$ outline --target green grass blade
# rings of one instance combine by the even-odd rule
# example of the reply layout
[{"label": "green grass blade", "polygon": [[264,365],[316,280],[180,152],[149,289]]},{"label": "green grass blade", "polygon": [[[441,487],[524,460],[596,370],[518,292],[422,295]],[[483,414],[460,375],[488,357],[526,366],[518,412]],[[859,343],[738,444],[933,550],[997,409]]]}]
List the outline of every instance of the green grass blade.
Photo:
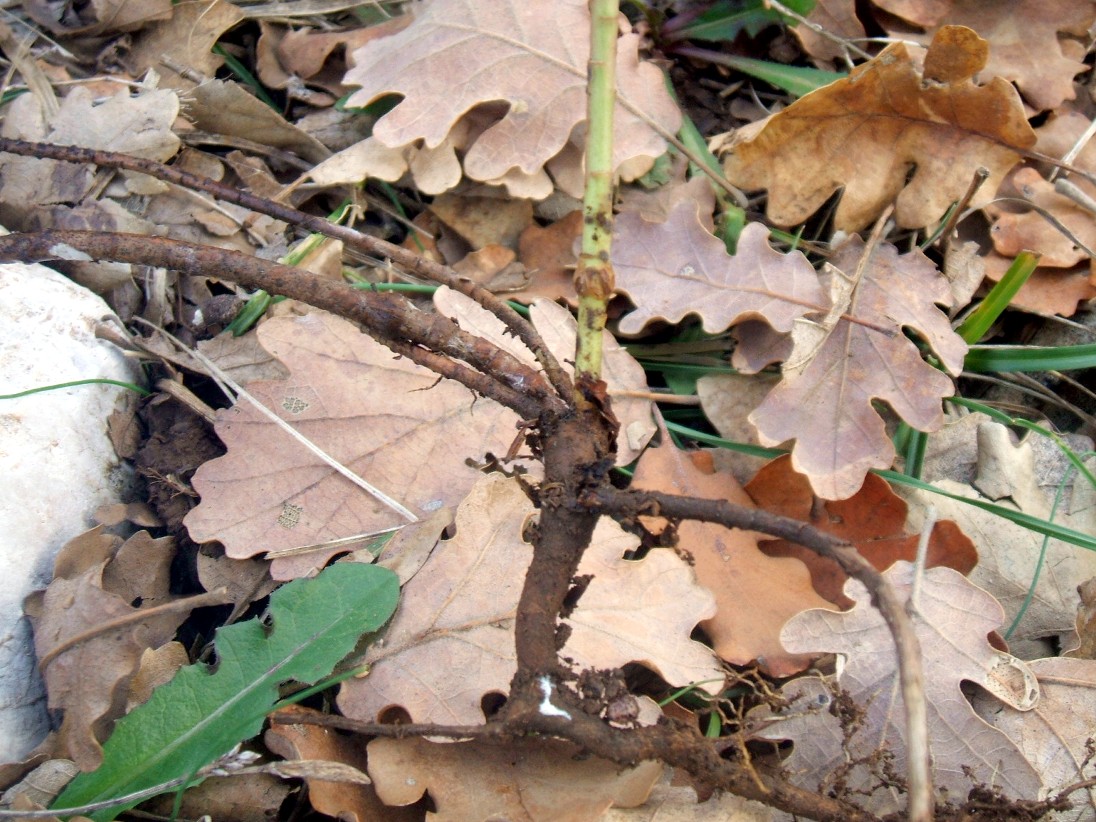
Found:
[{"label": "green grass blade", "polygon": [[1007,372],[1063,371],[1084,369],[1096,367],[1096,344],[1056,347],[1010,346],[972,346],[964,362],[965,370],[981,373]]},{"label": "green grass blade", "polygon": [[846,73],[825,71],[808,67],[792,66],[717,52],[690,46],[681,48],[677,52],[685,56],[728,67],[768,83],[797,97],[801,97],[824,86],[847,77]]},{"label": "green grass blade", "polygon": [[244,64],[219,44],[214,44],[212,52],[222,57],[230,71],[239,77],[242,83],[251,88],[256,97],[280,114],[281,109],[270,96],[265,88]]},{"label": "green grass blade", "polygon": [[977,343],[987,332],[1000,315],[1008,306],[1015,295],[1028,280],[1038,264],[1040,256],[1024,250],[1014,260],[1002,278],[994,286],[978,306],[970,313],[955,331],[969,344]]},{"label": "green grass blade", "polygon": [[[379,630],[394,612],[399,594],[397,575],[378,566],[338,562],[312,579],[294,580],[276,591],[270,600],[271,629],[256,619],[220,629],[215,640],[219,663],[215,672],[202,663],[184,667],[169,683],[155,691],[150,700],[119,721],[105,746],[103,763],[97,771],[78,775],[52,805],[61,809],[119,797],[190,775],[260,731],[265,714],[278,701],[278,686],[289,680],[310,684],[329,674],[336,664],[351,652],[363,634]],[[90,815],[97,822],[108,822],[132,804]]]},{"label": "green grass blade", "polygon": [[1087,534],[1052,522],[1029,515],[1017,510],[986,501],[951,493],[912,477],[890,470],[876,470],[872,472],[891,482],[905,485],[952,499],[982,509],[1030,530],[1090,550],[1096,551],[1096,535]]},{"label": "green grass blade", "polygon": [[79,386],[96,384],[113,385],[131,390],[145,397],[151,396],[152,392],[141,386],[129,382],[103,378],[91,378],[41,386],[16,393],[0,395],[0,400],[10,400],[45,392]]}]

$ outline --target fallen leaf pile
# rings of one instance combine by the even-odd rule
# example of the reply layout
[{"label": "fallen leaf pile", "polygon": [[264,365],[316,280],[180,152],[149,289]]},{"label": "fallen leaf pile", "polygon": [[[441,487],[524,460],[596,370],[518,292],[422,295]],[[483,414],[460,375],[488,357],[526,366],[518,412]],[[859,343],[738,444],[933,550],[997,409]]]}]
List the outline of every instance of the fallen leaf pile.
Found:
[{"label": "fallen leaf pile", "polygon": [[[907,603],[921,646],[935,797],[959,805],[980,789],[1031,802],[1092,777],[1096,596],[1096,498],[1091,439],[1047,430],[1015,436],[1040,415],[1026,397],[969,380],[978,353],[956,329],[1023,250],[1039,254],[1039,266],[979,343],[1020,340],[1042,315],[1073,316],[1083,330],[1096,293],[1091,58],[1096,0],[817,0],[802,23],[766,2],[627,4],[618,18],[613,146],[615,288],[601,374],[620,432],[605,468],[615,485],[725,502],[798,520],[854,545]],[[157,393],[144,403],[136,467],[163,525],[128,508],[130,523],[92,529],[60,550],[52,583],[25,603],[56,730],[27,761],[0,768],[6,788],[40,762],[74,761],[80,774],[61,797],[81,802],[166,777],[176,743],[192,772],[218,755],[192,750],[186,712],[221,687],[227,706],[262,691],[261,705],[194,721],[254,735],[219,765],[231,769],[260,752],[258,772],[198,783],[143,810],[243,822],[316,812],[354,822],[444,820],[783,819],[776,809],[689,784],[659,762],[610,763],[558,738],[473,738],[505,705],[516,669],[515,621],[545,498],[535,423],[394,353],[346,320],[291,302],[274,306],[242,337],[232,319],[264,300],[211,276],[68,258],[59,267],[106,298],[136,334],[124,342],[145,364]],[[582,230],[590,18],[586,0],[435,0],[390,4],[103,0],[78,4],[27,0],[6,6],[0,41],[7,64],[0,136],[133,154],[352,225],[438,263],[517,305],[569,375],[577,358],[574,273]],[[701,730],[728,761],[779,769],[794,785],[882,816],[906,810],[907,739],[893,638],[863,585],[803,545],[698,521],[669,521],[650,507],[621,522],[602,516],[580,564],[560,635],[562,664],[598,695],[600,718],[615,729],[653,725]],[[301,247],[287,224],[140,173],[0,154],[0,223],[14,231],[72,228],[169,237],[286,261]],[[430,289],[392,264],[323,241],[298,263],[308,276],[409,291],[417,309],[442,315],[536,370],[538,360],[495,316],[453,289]],[[1042,381],[994,375],[1092,426],[1087,374],[1066,381],[1074,399],[1059,401]],[[368,723],[473,725],[465,738],[381,736]],[[1087,788],[1052,819],[1096,821],[1096,789]],[[34,771],[5,802],[48,804],[61,788],[22,795],[45,776]],[[110,760],[124,746],[142,750],[139,774]],[[381,594],[333,587],[332,577],[377,581]],[[300,706],[287,682],[311,683],[334,678]],[[986,413],[953,414],[955,395],[983,400]],[[308,617],[338,633],[330,645],[300,627]],[[213,389],[226,374],[239,385],[227,401]],[[157,743],[141,723],[178,734]]]}]

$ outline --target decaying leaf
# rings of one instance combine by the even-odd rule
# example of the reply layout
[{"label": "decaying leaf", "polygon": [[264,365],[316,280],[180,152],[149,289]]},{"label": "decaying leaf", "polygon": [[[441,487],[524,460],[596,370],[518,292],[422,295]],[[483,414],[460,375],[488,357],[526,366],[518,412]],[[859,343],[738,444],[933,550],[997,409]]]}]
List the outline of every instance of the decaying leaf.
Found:
[{"label": "decaying leaf", "polygon": [[145,597],[152,603],[169,599],[167,570],[175,551],[173,538],[154,540],[143,530],[124,543],[120,538],[105,534],[99,526],[65,544],[54,563],[54,579],[44,591],[30,595],[25,606],[34,627],[35,650],[40,660],[49,657],[43,669],[51,709],[63,711],[64,719],[59,733],[62,755],[75,761],[82,770],[93,770],[102,760],[101,742],[108,736],[114,721],[123,714],[129,695],[126,691],[138,670],[144,650],[166,644],[187,614],[182,611],[158,615],[98,633],[94,629],[112,621],[133,616],[141,611],[130,603]]},{"label": "decaying leaf", "polygon": [[[845,659],[837,680],[840,691],[854,702],[859,719],[849,723],[847,732],[832,710],[836,691],[817,678],[796,679],[783,689],[783,696],[794,699],[788,712],[774,716],[767,707],[750,712],[758,738],[795,740],[794,752],[784,764],[798,785],[825,792],[834,779],[847,779],[847,789],[867,793],[854,801],[879,815],[902,809],[904,800],[879,782],[883,772],[906,772],[904,732],[893,640],[880,613],[871,606],[865,587],[851,579],[844,590],[858,605],[844,614],[816,609],[797,615],[786,625],[781,638],[790,652],[833,652]],[[959,687],[962,681],[974,682],[989,691],[999,702],[1029,711],[1039,702],[1039,688],[1033,673],[1020,661],[991,647],[986,636],[1000,624],[1004,615],[994,599],[949,568],[926,570],[912,616],[923,652],[929,740],[933,756],[932,779],[940,799],[965,800],[972,780],[999,788],[1013,798],[1037,796],[1042,784],[1039,775],[1011,740],[977,716]],[[909,598],[914,566],[900,561],[884,574],[901,599]]]},{"label": "decaying leaf", "polygon": [[[293,707],[277,712],[278,720],[273,722],[264,735],[264,741],[272,751],[289,760],[316,760],[336,762],[351,766],[362,772],[367,772],[366,740],[312,724],[287,722],[297,715],[316,713],[310,709]],[[386,822],[414,822],[423,818],[418,810],[390,807],[382,803],[372,785],[308,779],[309,802],[317,812],[349,822],[371,822],[382,819]]]},{"label": "decaying leaf", "polygon": [[662,319],[673,324],[689,314],[700,314],[705,331],[716,333],[743,319],[762,319],[779,331],[789,331],[795,319],[827,305],[813,268],[800,252],[781,254],[768,246],[768,230],[760,223],[747,224],[740,237],[736,256],[729,256],[723,243],[701,225],[696,203],[686,200],[675,205],[665,223],[651,223],[635,212],[620,214],[615,223],[612,257],[618,290],[628,295],[638,308],[620,320],[620,331],[625,334],[639,333],[651,320]]},{"label": "decaying leaf", "polygon": [[430,817],[437,822],[466,822],[505,819],[511,822],[593,822],[612,806],[630,807],[642,804],[664,768],[660,762],[645,762],[627,770],[609,761],[582,755],[580,749],[571,743],[547,739],[518,739],[506,745],[473,741],[442,743],[410,739],[375,739],[368,745],[369,771],[381,800],[392,805],[406,805],[416,802],[428,791],[437,809]]},{"label": "decaying leaf", "polygon": [[[969,577],[998,600],[1011,621],[1020,613],[1035,581],[1034,595],[1009,640],[1017,645],[1016,654],[1027,657],[1046,654],[1047,649],[1034,641],[1050,638],[1069,648],[1074,642],[1075,619],[1080,602],[1076,587],[1096,574],[1096,553],[1056,540],[1049,540],[1042,560],[1043,536],[976,507],[929,492],[911,490],[903,493],[915,506],[915,524],[924,505],[932,503],[938,516],[956,520],[979,548],[980,561]],[[1030,442],[1015,444],[1006,426],[989,421],[977,427],[978,458],[977,473],[970,486],[946,479],[932,483],[943,490],[961,496],[991,501],[1044,519],[1049,518],[1057,488],[1040,488]],[[1096,509],[1091,498],[1096,494],[1086,482],[1078,479],[1071,492],[1064,494],[1052,520],[1087,534],[1096,531]]]},{"label": "decaying leaf", "polygon": [[849,77],[809,94],[768,119],[741,129],[723,167],[730,182],[747,190],[768,189],[767,216],[780,227],[801,223],[839,189],[845,189],[833,219],[836,228],[854,232],[873,222],[890,203],[896,202],[895,216],[901,227],[918,228],[938,222],[951,203],[962,198],[980,166],[991,172],[970,203],[976,207],[989,202],[1005,174],[1036,141],[1016,91],[1007,81],[996,76],[980,87],[970,80],[986,60],[986,43],[967,28],[947,26],[937,32],[921,70],[905,44],[893,43],[873,60],[852,70]]},{"label": "decaying leaf", "polygon": [[[1091,718],[1096,712],[1096,661],[1058,658],[1032,660],[1028,665],[1038,679],[1041,694],[1039,702],[1030,712],[1012,710],[981,694],[974,696],[974,708],[984,720],[1008,736],[1036,769],[1050,793],[1087,779],[1087,766],[1090,761],[1093,732]],[[1091,787],[1070,795],[1073,810],[1055,812],[1054,819],[1063,822],[1079,822],[1096,817],[1096,788]]]},{"label": "decaying leaf", "polygon": [[900,417],[919,430],[931,431],[943,425],[941,400],[955,391],[949,376],[924,362],[916,346],[902,331],[910,328],[929,343],[951,375],[960,373],[967,347],[935,304],[950,301],[949,284],[918,249],[901,255],[887,243],[866,252],[864,242],[855,235],[841,246],[822,273],[822,278],[845,297],[847,308],[831,325],[799,340],[786,360],[783,379],[750,416],[763,444],[773,446],[794,438],[793,466],[797,472],[807,475],[816,494],[826,499],[845,499],[859,490],[868,469],[890,467],[896,454],[881,417],[871,403],[885,400]]},{"label": "decaying leaf", "polygon": [[[338,704],[345,715],[370,721],[390,707],[402,707],[415,721],[473,725],[484,721],[482,700],[488,693],[506,693],[516,668],[512,621],[533,549],[522,537],[523,525],[535,510],[515,481],[491,474],[479,481],[457,511],[455,538],[441,542],[426,564],[404,588],[399,609],[381,644],[372,647],[364,660],[371,665],[369,676],[344,682]],[[701,688],[717,690],[724,677],[710,650],[688,638],[695,625],[715,612],[710,595],[695,584],[691,569],[669,550],[653,551],[642,562],[621,559],[639,541],[610,520],[602,518],[577,573],[594,575],[568,622],[573,632],[560,654],[574,661],[576,669],[620,667],[628,662],[641,662],[675,685],[715,679]]]},{"label": "decaying leaf", "polygon": [[[144,90],[137,94],[119,93],[104,100],[96,100],[90,91],[77,86],[65,96],[55,113],[43,108],[34,95],[23,95],[10,103],[3,130],[3,136],[113,151],[164,162],[176,153],[181,141],[170,129],[179,112],[179,99],[172,90]],[[14,230],[25,220],[34,219],[33,227],[48,227],[54,223],[42,217],[46,206],[80,204],[97,187],[94,168],[51,160],[3,155],[0,164],[0,200],[5,204],[5,223]]]},{"label": "decaying leaf", "polygon": [[[790,457],[783,456],[767,464],[746,486],[745,491],[757,506],[769,512],[800,520],[851,543],[879,570],[885,570],[898,560],[915,560],[919,535],[906,532],[907,505],[882,478],[868,474],[861,489],[850,499],[824,502],[815,498],[806,479],[792,470]],[[854,605],[842,592],[848,578],[837,563],[797,544],[782,540],[765,540],[758,547],[770,556],[797,557],[809,568],[813,586],[826,600],[843,608]],[[971,541],[952,520],[937,520],[929,539],[925,563],[927,567],[946,566],[968,576],[978,561],[978,553]]]},{"label": "decaying leaf", "polygon": [[[474,401],[469,391],[395,355],[347,322],[327,314],[317,313],[295,318],[273,318],[258,329],[261,343],[292,371],[289,380],[250,384],[248,390],[315,444],[376,487],[423,513],[460,502],[479,474],[466,464],[469,442],[483,450],[505,455],[516,433],[517,415],[489,401]],[[220,540],[231,558],[240,558],[368,533],[401,523],[400,517],[305,449],[245,402],[219,414],[216,430],[229,449],[228,455],[203,464],[192,481],[204,501],[186,517],[185,525],[196,541]],[[328,549],[275,559],[271,571],[276,579],[293,578],[321,566],[339,549]]]},{"label": "decaying leaf", "polygon": [[[465,175],[478,181],[500,181],[508,174],[541,175],[547,162],[561,153],[585,117],[585,94],[590,22],[586,3],[581,0],[523,2],[458,0],[422,4],[414,22],[400,33],[371,42],[354,53],[355,64],[344,79],[347,84],[361,86],[347,104],[362,107],[384,95],[399,94],[405,99],[375,124],[374,138],[388,148],[402,148],[421,140],[428,150],[440,146],[461,118],[479,105],[503,103],[492,124],[469,145],[462,162]],[[638,59],[638,36],[628,33],[619,42],[617,68],[619,103],[614,114],[614,166],[642,157],[650,163],[666,150],[663,134],[676,132],[681,116],[667,93],[660,71]]]},{"label": "decaying leaf", "polygon": [[[755,660],[766,673],[781,678],[804,669],[812,661],[809,655],[788,654],[780,642],[780,630],[789,618],[806,609],[828,607],[829,603],[815,592],[807,568],[797,558],[768,556],[759,549],[757,534],[688,520],[679,525],[677,546],[691,558],[698,582],[714,594],[717,613],[702,624],[717,654],[730,664],[745,665]],[[636,469],[633,487],[712,499],[723,499],[752,508],[754,503],[731,475],[714,471],[707,452],[686,453],[669,444],[646,450]]]},{"label": "decaying leaf", "polygon": [[[1068,56],[1058,33],[1083,37],[1096,17],[1096,5],[1090,0],[1019,0],[1005,4],[984,0],[950,0],[946,2],[918,3],[907,0],[879,0],[880,7],[919,25],[935,26],[944,24],[970,27],[990,43],[990,57],[981,73],[985,77],[1001,77],[1016,84],[1024,98],[1037,110],[1054,109],[1066,100],[1074,99],[1073,77],[1087,68],[1079,55]],[[932,34],[910,33],[905,27],[887,26],[892,34],[927,44]],[[926,8],[932,8],[928,16],[923,13]]]}]

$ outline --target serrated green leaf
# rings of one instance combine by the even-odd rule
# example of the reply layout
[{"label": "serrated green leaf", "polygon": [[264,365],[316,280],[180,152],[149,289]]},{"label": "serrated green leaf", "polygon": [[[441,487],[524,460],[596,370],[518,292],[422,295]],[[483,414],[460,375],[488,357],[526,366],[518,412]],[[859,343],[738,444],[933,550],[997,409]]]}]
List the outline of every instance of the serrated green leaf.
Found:
[{"label": "serrated green leaf", "polygon": [[[270,598],[270,629],[257,619],[220,629],[216,635],[217,668],[198,663],[181,669],[171,681],[154,692],[150,700],[119,721],[104,748],[103,764],[94,772],[79,775],[52,804],[54,808],[69,808],[122,796],[192,774],[260,731],[264,717],[279,697],[278,686],[289,680],[310,684],[329,674],[336,664],[350,653],[364,634],[378,630],[393,614],[399,596],[398,576],[384,568],[356,563],[337,563],[311,579],[294,580],[276,591]],[[136,802],[89,815],[98,822],[108,822]]]}]

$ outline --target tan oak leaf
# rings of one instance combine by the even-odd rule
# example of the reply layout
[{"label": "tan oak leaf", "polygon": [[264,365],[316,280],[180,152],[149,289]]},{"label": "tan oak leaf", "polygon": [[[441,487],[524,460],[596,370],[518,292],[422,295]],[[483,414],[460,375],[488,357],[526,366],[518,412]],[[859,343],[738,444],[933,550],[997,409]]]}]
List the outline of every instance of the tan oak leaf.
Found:
[{"label": "tan oak leaf", "polygon": [[[347,101],[350,106],[364,106],[385,95],[402,95],[403,99],[375,124],[373,135],[380,144],[396,149],[421,141],[427,149],[438,147],[466,113],[490,103],[498,110],[493,123],[470,144],[463,159],[464,174],[478,181],[500,181],[509,174],[542,175],[545,164],[564,150],[576,128],[582,129],[587,111],[585,98],[590,20],[586,0],[451,0],[447,1],[422,3],[412,24],[398,34],[375,40],[354,52],[354,67],[346,74],[345,83],[362,87]],[[649,165],[666,150],[665,134],[677,131],[681,115],[666,90],[660,70],[638,58],[639,36],[625,33],[617,48],[618,104],[614,113],[614,166],[644,157]]]},{"label": "tan oak leaf", "polygon": [[[488,451],[505,455],[516,435],[517,415],[493,402],[474,398],[468,389],[398,357],[350,323],[321,311],[300,317],[273,318],[258,328],[260,343],[291,370],[289,379],[250,384],[247,390],[299,432],[360,477],[421,515],[459,502],[481,474],[465,461]],[[248,403],[219,412],[216,428],[229,453],[202,465],[192,480],[203,501],[184,520],[194,541],[221,540],[229,557],[243,558],[267,551],[287,551],[404,524],[401,517],[299,444]],[[308,574],[345,548],[329,548],[275,558],[271,571],[275,578],[286,579]]]},{"label": "tan oak leaf", "polygon": [[823,309],[827,304],[813,268],[800,252],[781,254],[767,244],[768,230],[760,223],[747,224],[740,236],[736,256],[729,255],[723,243],[702,226],[695,201],[683,200],[674,205],[665,223],[649,222],[636,212],[621,213],[615,222],[612,261],[618,290],[629,296],[638,308],[620,320],[620,331],[625,334],[638,334],[648,322],[661,319],[674,324],[690,314],[700,314],[705,331],[716,333],[743,319],[763,319],[777,331],[790,331],[793,321],[809,312]]},{"label": "tan oak leaf", "polygon": [[735,185],[748,190],[768,189],[767,217],[778,226],[793,226],[805,220],[839,189],[844,189],[834,217],[835,228],[854,232],[872,223],[889,204],[896,203],[895,217],[902,227],[919,228],[938,222],[950,204],[962,198],[980,166],[989,171],[989,176],[970,202],[976,208],[991,200],[1005,174],[1036,141],[1015,88],[998,76],[979,87],[970,78],[983,67],[987,54],[986,43],[965,27],[948,26],[938,30],[921,69],[905,44],[893,43],[874,59],[854,69],[848,77],[812,92],[771,117],[741,129],[723,164],[727,178]]},{"label": "tan oak leaf", "polygon": [[786,360],[793,366],[748,419],[757,427],[762,444],[773,446],[794,438],[793,466],[797,472],[807,475],[816,494],[826,499],[844,499],[857,492],[868,469],[890,467],[896,452],[873,401],[882,400],[915,429],[931,431],[943,425],[941,400],[955,391],[949,376],[924,362],[916,345],[904,335],[904,329],[912,330],[929,343],[951,375],[960,373],[967,347],[935,304],[950,302],[950,290],[945,279],[919,250],[900,255],[893,246],[883,244],[868,253],[862,240],[855,235],[839,248],[821,275],[843,290],[848,308],[822,333],[796,346]]},{"label": "tan oak leaf", "polygon": [[[795,748],[784,766],[800,786],[825,791],[836,774],[847,778],[847,790],[866,792],[865,808],[882,815],[902,808],[902,799],[880,784],[881,772],[871,773],[872,753],[888,751],[893,757],[888,766],[901,773],[906,770],[904,714],[897,685],[897,665],[892,636],[863,585],[851,579],[844,592],[857,603],[850,612],[811,610],[792,618],[781,633],[789,652],[841,654],[837,687],[854,702],[860,716],[847,741],[837,717],[830,710],[836,696],[833,687],[816,678],[795,679],[782,692],[792,700],[789,712],[774,715],[768,708],[752,711],[748,718],[759,738],[794,740]],[[995,600],[952,569],[940,567],[925,571],[913,612],[914,626],[922,649],[930,747],[933,754],[932,780],[940,800],[965,800],[972,780],[993,785],[1012,798],[1037,797],[1043,782],[1011,739],[980,719],[959,687],[962,681],[977,683],[1001,703],[1029,711],[1039,702],[1039,687],[1033,673],[1019,660],[991,647],[986,636],[1000,625],[1004,615]],[[884,575],[903,601],[910,598],[914,565],[900,560]]]},{"label": "tan oak leaf", "polygon": [[[390,708],[402,708],[416,721],[471,725],[484,722],[484,695],[507,692],[516,667],[513,630],[516,608],[533,548],[521,537],[525,523],[536,511],[516,481],[495,474],[481,478],[457,511],[456,536],[440,543],[421,570],[405,585],[398,610],[382,642],[371,647],[364,660],[371,665],[368,677],[347,681],[337,698],[344,715],[370,721]],[[702,687],[715,692],[724,678],[712,651],[689,638],[693,628],[715,612],[711,596],[696,584],[691,568],[671,550],[655,550],[639,562],[621,558],[639,542],[605,517],[599,523],[577,573],[594,575],[567,622],[573,630],[560,655],[573,661],[577,669],[619,667],[630,662],[640,662],[676,685],[715,679]]]}]

